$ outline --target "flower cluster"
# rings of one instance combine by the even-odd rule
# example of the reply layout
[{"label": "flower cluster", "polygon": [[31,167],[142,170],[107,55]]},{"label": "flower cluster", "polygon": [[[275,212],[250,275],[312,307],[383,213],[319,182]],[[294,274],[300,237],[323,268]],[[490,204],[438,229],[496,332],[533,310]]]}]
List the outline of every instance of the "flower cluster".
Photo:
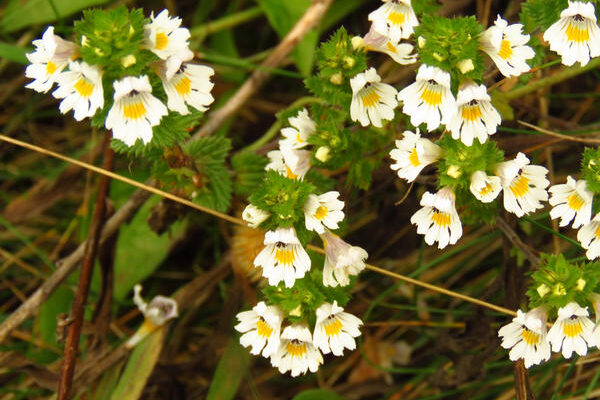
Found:
[{"label": "flower cluster", "polygon": [[[114,35],[99,32],[89,27],[102,11],[90,12],[78,25],[83,32],[91,31],[95,37],[79,32],[78,43],[67,41],[55,34],[52,26],[48,27],[41,38],[33,41],[35,51],[26,55],[30,63],[24,74],[34,80],[26,86],[39,92],[47,93],[57,83],[57,87],[51,94],[60,100],[59,111],[64,114],[72,110],[77,121],[99,115],[106,129],[112,130],[113,137],[132,147],[139,138],[145,145],[153,139],[153,130],[170,111],[185,115],[190,113],[188,106],[204,112],[214,99],[210,93],[213,86],[210,79],[214,72],[211,67],[190,63],[194,56],[188,45],[190,34],[188,29],[181,27],[181,19],[169,16],[168,11],[164,10],[157,15],[152,14],[149,21],[140,17],[141,24],[136,24],[137,10],[128,15],[118,8],[113,16],[104,15],[99,18],[123,20],[128,24],[124,38],[121,30],[115,29]],[[120,64],[114,64],[113,55],[125,48],[129,53],[117,59]],[[160,80],[164,93],[153,93],[153,82]],[[112,94],[103,92],[112,86]]]},{"label": "flower cluster", "polygon": [[242,333],[240,343],[245,347],[251,347],[252,354],[270,358],[272,366],[278,368],[281,373],[291,372],[292,378],[310,371],[315,373],[323,362],[323,354],[332,353],[336,356],[342,356],[345,348],[353,351],[356,347],[355,338],[360,335],[361,320],[353,315],[348,313],[334,301],[333,304],[324,303],[316,309],[316,322],[312,333],[307,324],[303,322],[284,325],[284,314],[279,307],[259,302],[252,310],[241,312],[236,316],[239,322],[234,328]]}]

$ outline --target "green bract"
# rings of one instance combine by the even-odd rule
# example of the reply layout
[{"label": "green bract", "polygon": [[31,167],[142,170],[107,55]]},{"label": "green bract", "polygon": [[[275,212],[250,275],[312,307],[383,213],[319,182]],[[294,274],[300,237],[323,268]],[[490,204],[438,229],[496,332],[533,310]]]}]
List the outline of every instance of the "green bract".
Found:
[{"label": "green bract", "polygon": [[586,180],[588,190],[589,190],[597,194],[600,193],[600,149],[585,148],[583,155],[582,163],[581,168],[581,177]]}]

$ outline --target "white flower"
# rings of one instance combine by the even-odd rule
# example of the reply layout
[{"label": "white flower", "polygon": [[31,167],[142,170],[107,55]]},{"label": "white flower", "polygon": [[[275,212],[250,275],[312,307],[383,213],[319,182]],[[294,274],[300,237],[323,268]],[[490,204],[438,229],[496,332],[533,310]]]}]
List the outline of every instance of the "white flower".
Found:
[{"label": "white flower", "polygon": [[395,140],[396,148],[390,151],[390,156],[396,163],[391,165],[391,169],[397,171],[398,176],[410,182],[414,181],[421,171],[428,165],[437,161],[441,155],[442,149],[438,145],[425,138],[421,138],[418,127],[415,133],[409,131],[405,131],[401,140]]},{"label": "white flower", "polygon": [[562,58],[562,63],[569,67],[579,60],[582,66],[586,65],[590,59],[600,55],[600,29],[597,24],[594,5],[590,2],[570,1],[568,8],[562,11],[560,19],[547,29],[543,37],[550,45],[550,49],[558,53]]},{"label": "white flower", "polygon": [[523,24],[516,24],[508,25],[508,22],[498,15],[494,25],[487,29],[480,37],[480,43],[483,50],[489,55],[503,75],[508,77],[513,76],[518,76],[530,70],[530,66],[525,61],[532,58],[536,55],[532,48],[527,45],[531,36],[522,33],[523,28]]},{"label": "white flower", "polygon": [[332,229],[337,229],[339,222],[343,220],[344,214],[342,210],[344,206],[344,202],[338,199],[340,193],[336,191],[331,191],[320,195],[309,195],[304,206],[305,220],[305,225],[308,230],[314,231],[320,234],[324,233],[325,227]]},{"label": "white flower", "polygon": [[453,139],[459,139],[467,146],[471,146],[475,137],[481,143],[485,143],[489,135],[496,133],[497,127],[501,122],[501,116],[491,103],[491,98],[488,94],[485,85],[479,85],[471,82],[461,86],[457,96],[457,103],[458,111],[449,120],[444,122],[452,133]]},{"label": "white flower", "polygon": [[294,228],[279,228],[274,231],[268,231],[265,235],[264,243],[266,246],[256,257],[254,261],[254,266],[261,266],[263,270],[263,277],[268,278],[269,284],[274,286],[279,284],[279,282],[284,281],[286,287],[292,287],[296,279],[303,278],[310,269],[311,265],[311,260],[297,238]]},{"label": "white flower", "polygon": [[450,88],[450,74],[447,72],[435,67],[422,64],[419,68],[416,79],[416,82],[405,88],[398,93],[398,100],[403,101],[403,113],[411,117],[411,124],[418,126],[423,123],[427,122],[427,130],[431,131],[438,128],[442,120],[446,121],[451,119],[457,112],[456,103]]},{"label": "white flower", "polygon": [[385,4],[381,5],[378,9],[369,14],[368,20],[373,22],[373,25],[377,32],[390,38],[391,41],[398,42],[404,38],[409,38],[414,32],[414,27],[420,24],[412,7],[410,0],[383,0]]},{"label": "white flower", "polygon": [[190,61],[193,57],[193,52],[189,49],[188,40],[190,37],[189,29],[180,27],[181,23],[181,19],[177,17],[171,18],[169,16],[168,10],[164,9],[155,17],[153,12],[150,17],[152,22],[144,26],[145,40],[145,46],[160,58],[165,60],[172,56],[176,56],[183,61]]},{"label": "white flower", "polygon": [[77,52],[77,44],[65,40],[54,34],[54,26],[49,26],[45,31],[41,39],[37,39],[32,42],[35,47],[35,51],[25,55],[31,64],[26,68],[25,77],[35,79],[25,86],[36,91],[46,93],[52,86],[61,72],[75,56]]},{"label": "white flower", "polygon": [[140,137],[145,145],[152,140],[152,127],[158,125],[162,117],[168,113],[167,108],[156,98],[151,94],[152,88],[149,81],[148,76],[144,75],[139,77],[126,77],[119,81],[113,82],[114,92],[114,103],[108,113],[105,124],[106,128],[113,130],[113,137],[122,140],[126,145],[132,146]]},{"label": "white flower", "polygon": [[335,287],[339,285],[344,287],[350,283],[349,275],[356,275],[365,268],[365,261],[368,256],[367,252],[363,249],[357,246],[352,246],[339,237],[326,229],[324,233],[320,235],[325,249],[325,259],[323,271],[323,285]]},{"label": "white flower", "polygon": [[280,373],[285,373],[291,370],[291,376],[295,377],[299,375],[304,374],[309,370],[314,373],[318,370],[319,365],[323,363],[323,357],[317,348],[313,345],[311,333],[305,324],[299,323],[285,327],[281,335],[281,341],[278,349],[271,357],[271,364],[279,369]]},{"label": "white flower", "polygon": [[506,349],[511,349],[509,357],[512,362],[522,358],[526,368],[539,364],[544,361],[548,361],[551,355],[550,346],[547,335],[546,322],[547,317],[544,310],[538,308],[525,313],[520,310],[517,311],[517,316],[508,324],[504,326],[499,330],[498,334],[502,341],[501,346]]},{"label": "white flower", "polygon": [[598,258],[600,255],[600,214],[597,214],[590,222],[582,226],[579,230],[577,236],[578,241],[579,241],[584,249],[587,249],[586,255],[588,259],[592,260]]},{"label": "white flower", "polygon": [[270,162],[266,165],[265,170],[276,170],[280,175],[285,176],[290,179],[303,179],[310,168],[311,164],[310,155],[311,157],[311,152],[306,150],[301,150],[295,149],[288,145],[284,145],[281,150],[274,150],[267,153]]},{"label": "white flower", "polygon": [[280,329],[283,318],[283,314],[277,306],[268,306],[262,301],[250,310],[238,313],[236,317],[239,322],[234,328],[243,334],[240,338],[240,342],[244,348],[251,346],[251,354],[256,355],[261,354],[265,357],[269,357],[278,349],[280,342]]},{"label": "white flower", "polygon": [[553,207],[550,213],[552,219],[561,218],[560,225],[562,227],[566,226],[574,219],[572,227],[576,229],[590,222],[592,217],[592,207],[593,193],[587,189],[587,185],[585,180],[581,180],[577,181],[568,175],[566,184],[555,185],[549,188],[551,196],[549,202]]},{"label": "white flower", "polygon": [[587,307],[583,308],[573,301],[564,307],[558,310],[558,318],[551,328],[548,333],[548,338],[552,346],[552,351],[557,352],[561,351],[564,358],[569,359],[574,351],[581,356],[587,355],[587,349],[595,344],[592,334],[594,328],[594,324],[588,317]]},{"label": "white flower", "polygon": [[84,62],[72,61],[69,66],[69,71],[63,72],[55,79],[59,87],[52,93],[55,98],[62,99],[59,108],[61,113],[64,114],[73,109],[74,111],[74,117],[78,122],[87,117],[91,117],[100,109],[104,106],[104,95],[102,83],[102,71],[96,66],[91,66]]},{"label": "white flower", "polygon": [[489,176],[483,171],[477,171],[471,175],[471,180],[470,191],[477,199],[484,203],[489,203],[496,199],[502,188],[500,178],[496,176]]},{"label": "white flower", "polygon": [[248,223],[251,228],[256,228],[263,222],[271,215],[270,213],[261,209],[257,207],[252,204],[248,204],[242,213],[242,219]]},{"label": "white flower", "polygon": [[526,155],[519,152],[514,160],[502,162],[497,167],[497,174],[501,179],[504,192],[504,206],[506,210],[515,214],[520,217],[543,207],[542,201],[548,201],[548,194],[545,189],[549,185],[549,181],[546,179],[547,169],[541,166],[533,165],[528,165],[530,162]]},{"label": "white flower", "polygon": [[316,123],[308,116],[308,112],[306,109],[302,109],[297,115],[288,119],[291,126],[282,129],[281,134],[285,137],[280,142],[280,147],[290,147],[294,149],[299,149],[305,147],[308,143],[307,141],[309,136],[316,130]]},{"label": "white flower", "polygon": [[359,337],[361,333],[359,328],[362,324],[361,320],[352,314],[344,312],[342,307],[338,306],[335,300],[333,304],[327,303],[322,304],[316,311],[317,318],[313,338],[313,343],[321,350],[323,354],[329,354],[330,352],[337,356],[342,356],[344,348],[351,350],[356,349],[355,337]]},{"label": "white flower", "polygon": [[126,343],[126,348],[132,348],[149,334],[163,325],[169,320],[178,317],[178,309],[177,302],[170,298],[160,295],[153,298],[149,304],[144,301],[141,296],[142,285],[136,284],[134,287],[134,295],[133,300],[136,305],[145,318],[144,322],[138,330]]},{"label": "white flower", "polygon": [[425,242],[429,245],[433,245],[434,242],[438,242],[438,246],[441,250],[449,244],[455,244],[462,235],[462,227],[461,222],[455,207],[455,197],[453,192],[448,188],[443,188],[435,194],[429,192],[425,192],[421,200],[420,205],[424,207],[417,211],[411,218],[411,223],[417,226],[417,233],[425,236]]},{"label": "white flower", "polygon": [[402,65],[406,65],[415,63],[417,58],[417,54],[413,52],[414,46],[408,43],[393,42],[386,36],[378,33],[375,29],[373,24],[365,37],[363,42],[365,46],[366,50],[375,51],[387,54],[396,62]]},{"label": "white flower", "polygon": [[169,69],[165,64],[159,71],[163,86],[167,96],[167,105],[170,110],[176,111],[183,115],[189,114],[189,110],[186,104],[202,112],[206,111],[214,99],[210,92],[214,85],[209,78],[214,75],[214,71],[211,67],[200,65],[186,63],[182,63],[175,57],[170,57],[168,63],[173,59],[177,66],[171,74],[168,70]]},{"label": "white flower", "polygon": [[352,121],[359,121],[362,126],[366,126],[370,123],[376,127],[382,127],[382,120],[392,120],[394,117],[394,109],[398,104],[396,97],[397,92],[395,88],[390,85],[381,82],[381,79],[374,68],[370,68],[364,72],[358,74],[350,80],[353,94],[350,111]]}]

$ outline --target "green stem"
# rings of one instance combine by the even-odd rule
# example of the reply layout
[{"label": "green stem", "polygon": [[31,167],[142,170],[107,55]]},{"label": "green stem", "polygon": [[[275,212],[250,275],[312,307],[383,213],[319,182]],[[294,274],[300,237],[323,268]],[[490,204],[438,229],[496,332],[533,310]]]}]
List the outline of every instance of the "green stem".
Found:
[{"label": "green stem", "polygon": [[233,14],[227,16],[193,28],[190,31],[193,40],[196,45],[202,42],[208,35],[224,30],[230,29],[236,26],[257,18],[263,14],[262,8],[256,6],[240,12]]},{"label": "green stem", "polygon": [[516,99],[533,92],[546,87],[551,86],[574,77],[581,74],[599,67],[600,65],[600,57],[592,59],[586,66],[574,66],[566,68],[550,76],[524,86],[518,88],[506,94],[506,99],[511,100]]},{"label": "green stem", "polygon": [[[251,144],[240,150],[240,152],[245,151],[249,151],[253,152],[259,149],[273,139],[277,134],[282,127],[282,123],[279,119],[273,124],[264,135]],[[308,97],[303,97],[297,100],[288,107],[288,109],[299,107],[313,103],[321,103],[324,101],[321,99],[316,97],[306,96]]]}]

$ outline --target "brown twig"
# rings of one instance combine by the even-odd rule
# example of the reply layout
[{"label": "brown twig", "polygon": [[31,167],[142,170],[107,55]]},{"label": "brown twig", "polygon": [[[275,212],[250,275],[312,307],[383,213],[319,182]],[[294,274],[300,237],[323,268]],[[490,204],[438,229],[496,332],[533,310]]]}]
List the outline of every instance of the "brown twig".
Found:
[{"label": "brown twig", "polygon": [[583,138],[574,136],[566,135],[551,131],[523,121],[519,120],[518,119],[518,123],[529,128],[545,134],[551,136],[564,140],[590,144],[600,144],[600,139],[587,138]]},{"label": "brown twig", "polygon": [[517,234],[508,224],[502,217],[498,217],[496,221],[498,227],[512,244],[524,253],[528,260],[535,266],[539,265],[540,259],[533,251],[530,247],[523,243]]},{"label": "brown twig", "polygon": [[193,135],[193,139],[200,137],[207,136],[215,132],[225,121],[236,113],[264,83],[270,75],[269,70],[280,65],[286,56],[287,57],[301,39],[313,28],[317,25],[331,4],[333,0],[316,0],[308,9],[303,16],[277,46],[273,51],[261,64],[231,98],[220,108],[210,113],[209,118],[205,125]]},{"label": "brown twig", "polygon": [[[84,311],[88,296],[93,270],[94,263],[100,239],[106,207],[106,198],[108,193],[110,178],[104,174],[99,181],[96,201],[89,234],[86,243],[79,281],[71,312],[67,336],[57,397],[58,400],[68,400],[71,388],[79,345],[79,341],[84,317]],[[111,135],[107,132],[104,139],[104,156],[103,169],[111,171],[114,158],[114,152],[110,147]]]}]

